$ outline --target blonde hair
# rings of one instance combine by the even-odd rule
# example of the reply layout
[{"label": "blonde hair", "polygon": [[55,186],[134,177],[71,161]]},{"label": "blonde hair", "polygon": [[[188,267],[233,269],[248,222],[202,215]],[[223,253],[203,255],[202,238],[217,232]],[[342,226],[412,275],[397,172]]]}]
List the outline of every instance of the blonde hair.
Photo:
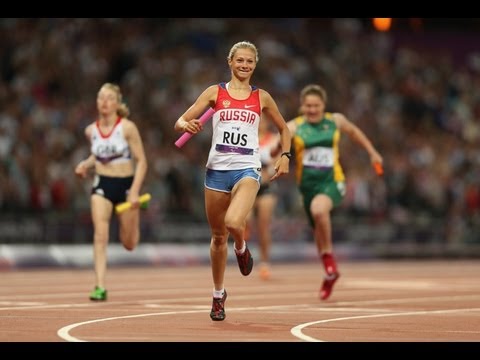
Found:
[{"label": "blonde hair", "polygon": [[255,45],[252,43],[248,41],[240,41],[242,42],[238,42],[232,46],[227,57],[227,60],[230,61],[232,60],[235,54],[238,49],[248,49],[252,50],[255,54],[255,59],[257,64],[259,60],[258,51]]},{"label": "blonde hair", "polygon": [[327,101],[327,95],[326,91],[322,86],[315,84],[311,84],[306,86],[301,90],[300,96],[300,100],[303,104],[304,101],[306,96],[311,95],[315,95],[321,98],[325,105],[326,105]]},{"label": "blonde hair", "polygon": [[117,115],[124,118],[128,117],[130,115],[130,111],[127,105],[122,100],[122,94],[118,85],[111,83],[104,83],[100,89],[100,90],[104,88],[111,90],[117,95],[117,100],[119,104],[118,108],[117,109]]}]

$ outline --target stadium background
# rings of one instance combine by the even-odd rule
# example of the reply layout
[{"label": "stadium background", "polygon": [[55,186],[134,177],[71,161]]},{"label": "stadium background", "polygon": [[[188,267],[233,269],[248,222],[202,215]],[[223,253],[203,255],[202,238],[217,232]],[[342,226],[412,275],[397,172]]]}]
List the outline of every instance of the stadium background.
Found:
[{"label": "stadium background", "polygon": [[[300,89],[308,83],[322,83],[329,95],[328,110],[342,112],[365,131],[385,158],[385,179],[376,178],[365,153],[347,139],[342,139],[341,160],[347,175],[347,197],[333,215],[334,242],[340,257],[357,258],[476,257],[480,256],[480,53],[478,46],[479,19],[395,19],[389,32],[376,32],[369,19],[329,19],[301,18],[286,19],[0,19],[0,221],[0,268],[49,265],[90,266],[92,231],[89,208],[90,181],[76,179],[72,169],[90,151],[82,130],[96,117],[95,97],[100,86],[107,81],[119,84],[143,137],[150,168],[143,188],[154,196],[149,210],[142,214],[142,245],[131,255],[120,249],[113,225],[109,261],[113,264],[182,264],[208,261],[209,232],[204,214],[203,191],[203,172],[210,142],[211,128],[193,138],[181,151],[172,145],[178,135],[172,129],[176,119],[207,86],[230,78],[226,58],[232,43],[246,39],[258,45],[260,59],[252,82],[270,92],[287,120],[297,115]],[[292,176],[280,180],[280,198],[272,230],[274,235],[273,260],[296,260],[317,257]]]}]

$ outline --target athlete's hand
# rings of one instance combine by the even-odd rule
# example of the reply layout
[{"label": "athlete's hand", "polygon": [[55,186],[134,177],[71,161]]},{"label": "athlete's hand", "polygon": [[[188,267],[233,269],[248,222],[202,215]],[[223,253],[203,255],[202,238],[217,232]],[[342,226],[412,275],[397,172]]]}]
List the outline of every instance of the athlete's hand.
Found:
[{"label": "athlete's hand", "polygon": [[289,173],[289,158],[286,156],[281,156],[276,162],[274,167],[275,173],[270,179],[270,181],[274,181],[276,179],[281,176]]},{"label": "athlete's hand", "polygon": [[196,134],[201,131],[203,130],[203,125],[200,121],[199,119],[194,119],[186,123],[183,130],[185,131],[183,132],[188,132],[192,134]]},{"label": "athlete's hand", "polygon": [[84,161],[82,161],[76,166],[75,170],[75,174],[80,177],[82,178],[86,178],[88,169]]},{"label": "athlete's hand", "polygon": [[131,209],[135,209],[139,208],[140,204],[139,196],[138,192],[135,192],[129,191],[127,198],[127,201],[131,203],[132,204]]}]

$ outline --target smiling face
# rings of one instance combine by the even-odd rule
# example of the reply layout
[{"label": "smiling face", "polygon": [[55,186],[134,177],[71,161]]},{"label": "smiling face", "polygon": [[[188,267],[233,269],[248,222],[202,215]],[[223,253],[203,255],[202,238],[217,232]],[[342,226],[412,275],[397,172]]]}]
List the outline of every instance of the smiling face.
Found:
[{"label": "smiling face", "polygon": [[119,106],[119,95],[114,88],[104,85],[100,90],[97,96],[97,109],[101,116],[106,117],[116,113]]},{"label": "smiling face", "polygon": [[251,77],[258,61],[259,60],[258,53],[256,46],[252,43],[247,41],[242,41],[233,45],[229,53],[227,58],[229,66],[231,70],[232,76],[240,80],[240,81],[248,79]]},{"label": "smiling face", "polygon": [[232,74],[236,77],[241,80],[246,79],[251,77],[256,66],[256,54],[253,50],[246,48],[239,48],[234,52],[232,59],[229,60],[229,64]]}]

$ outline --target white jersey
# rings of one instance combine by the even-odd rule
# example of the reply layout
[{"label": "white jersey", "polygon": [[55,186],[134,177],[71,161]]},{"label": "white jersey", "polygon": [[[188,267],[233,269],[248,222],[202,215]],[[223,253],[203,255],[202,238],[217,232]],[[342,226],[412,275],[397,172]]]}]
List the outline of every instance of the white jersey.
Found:
[{"label": "white jersey", "polygon": [[102,133],[99,127],[99,122],[97,121],[93,127],[91,138],[91,152],[96,156],[96,160],[104,164],[109,163],[119,163],[131,161],[131,152],[127,141],[124,135],[121,116],[120,116],[111,131],[107,134]]},{"label": "white jersey", "polygon": [[228,93],[225,83],[220,83],[214,114],[212,120],[213,131],[212,142],[206,167],[215,170],[236,170],[261,167],[259,148],[259,143],[258,130],[260,119],[261,110],[260,106],[259,89],[252,86],[252,91],[249,97],[244,100],[238,100],[231,97]]}]

